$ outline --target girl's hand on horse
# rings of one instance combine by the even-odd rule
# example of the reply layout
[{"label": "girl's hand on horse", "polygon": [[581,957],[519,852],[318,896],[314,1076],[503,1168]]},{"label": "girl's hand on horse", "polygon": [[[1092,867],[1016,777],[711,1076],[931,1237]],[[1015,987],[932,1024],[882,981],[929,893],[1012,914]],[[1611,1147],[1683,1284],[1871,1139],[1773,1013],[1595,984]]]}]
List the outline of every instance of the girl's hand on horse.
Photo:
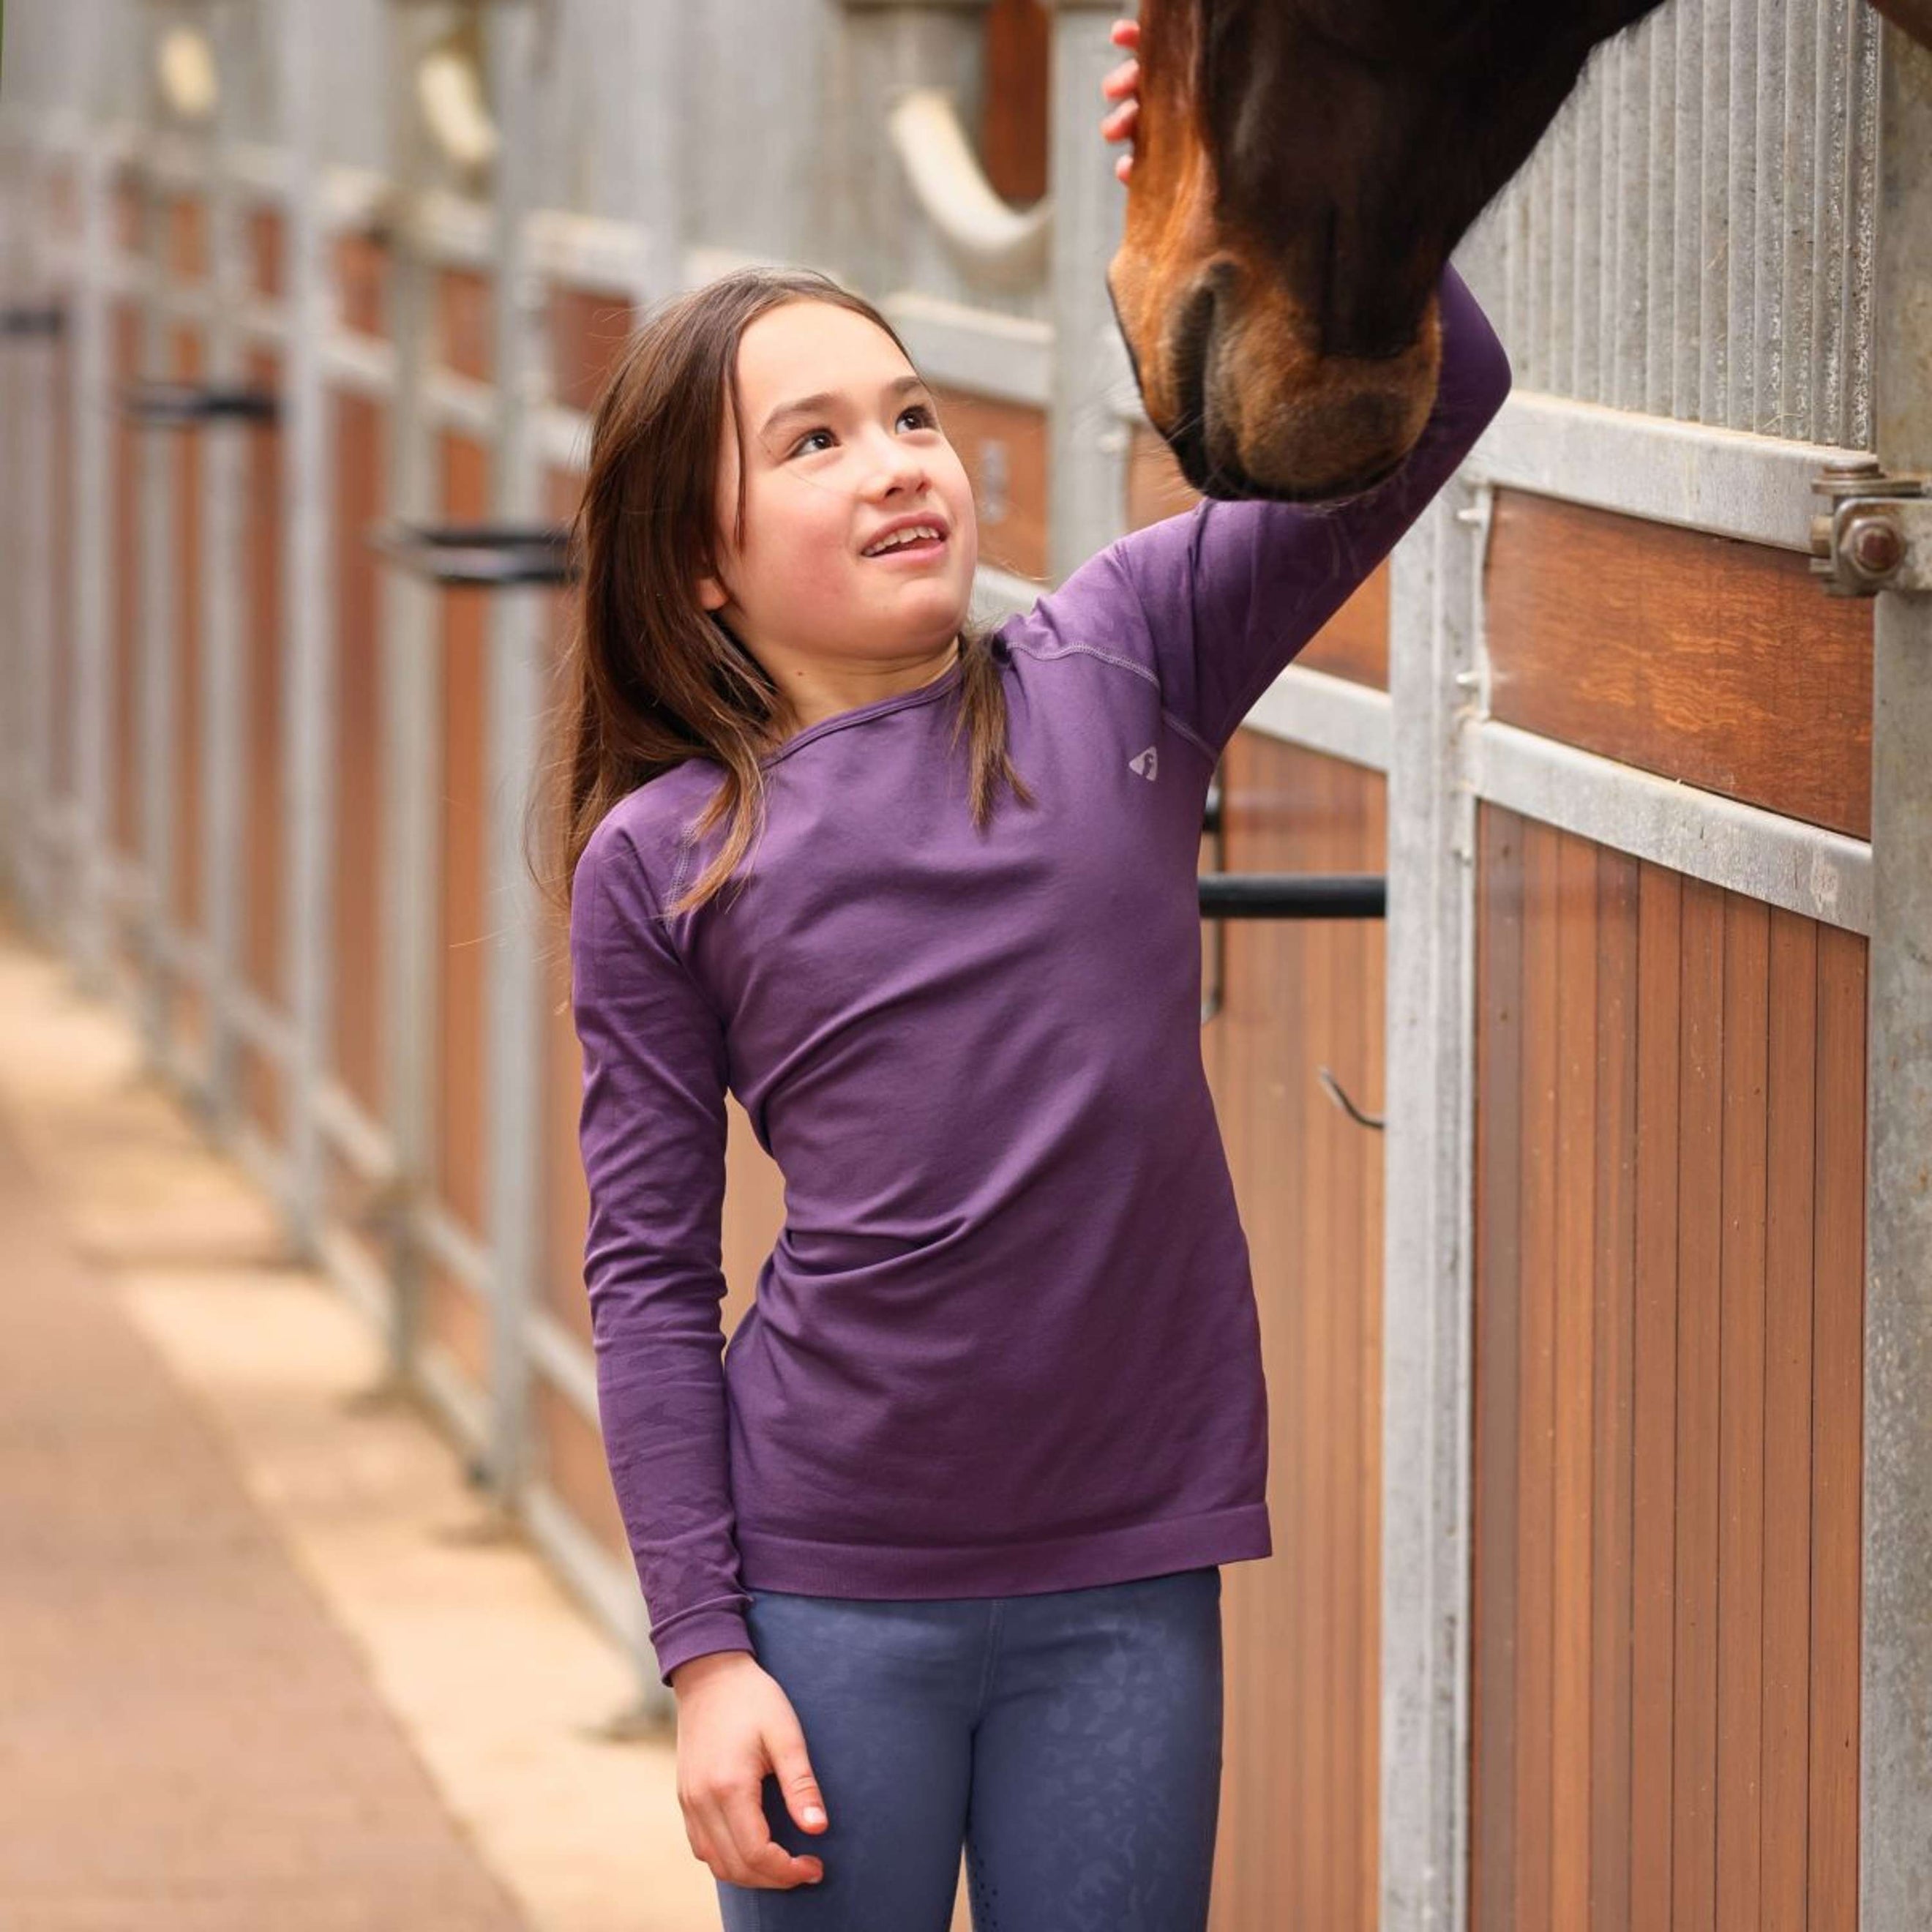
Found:
[{"label": "girl's hand on horse", "polygon": [[[1104,76],[1100,86],[1104,96],[1120,104],[1102,120],[1102,132],[1107,140],[1131,140],[1138,112],[1140,70],[1138,58],[1130,57]],[[1138,20],[1123,18],[1114,21],[1108,36],[1113,43],[1133,52],[1138,48],[1140,32]],[[1133,163],[1132,151],[1116,158],[1115,173],[1124,183],[1130,178]]]},{"label": "girl's hand on horse", "polygon": [[818,1833],[828,1828],[824,1800],[813,1773],[800,1720],[785,1692],[748,1652],[732,1651],[693,1658],[670,1674],[677,1698],[676,1786],[691,1849],[718,1879],[743,1887],[783,1889],[823,1879],[822,1859],[794,1856],[772,1838],[763,1806],[763,1784],[767,1771],[775,1774],[787,1810],[801,1829]]}]

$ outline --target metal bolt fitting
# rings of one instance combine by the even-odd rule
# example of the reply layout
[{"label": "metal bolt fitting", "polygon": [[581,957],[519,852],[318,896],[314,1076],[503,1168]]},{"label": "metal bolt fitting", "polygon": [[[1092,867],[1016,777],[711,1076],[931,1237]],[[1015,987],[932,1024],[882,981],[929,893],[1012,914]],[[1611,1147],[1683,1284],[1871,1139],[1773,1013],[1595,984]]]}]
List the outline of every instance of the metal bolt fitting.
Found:
[{"label": "metal bolt fitting", "polygon": [[1896,572],[1904,561],[1905,549],[1903,531],[1896,519],[1882,512],[1866,512],[1847,520],[1842,546],[1844,554],[1861,575],[1870,579],[1881,579]]}]

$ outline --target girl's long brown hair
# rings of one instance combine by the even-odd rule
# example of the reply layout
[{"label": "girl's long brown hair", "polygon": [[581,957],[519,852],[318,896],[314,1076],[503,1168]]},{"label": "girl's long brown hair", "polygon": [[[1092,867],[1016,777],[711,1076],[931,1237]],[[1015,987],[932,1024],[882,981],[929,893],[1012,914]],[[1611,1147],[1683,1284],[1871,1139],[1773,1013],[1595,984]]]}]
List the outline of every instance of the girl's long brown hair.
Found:
[{"label": "girl's long brown hair", "polygon": [[[744,543],[746,465],[736,362],[740,338],[751,321],[772,308],[797,299],[836,302],[874,321],[905,352],[898,334],[872,304],[817,272],[760,267],[730,273],[655,305],[628,343],[594,408],[586,485],[570,530],[568,552],[578,573],[571,630],[560,660],[550,744],[530,804],[548,861],[532,864],[540,890],[567,923],[575,866],[594,829],[620,797],[693,756],[709,758],[723,769],[723,782],[685,836],[693,842],[724,819],[728,832],[713,860],[664,911],[674,915],[699,906],[726,883],[764,826],[766,776],[760,766],[790,722],[782,694],[763,667],[697,596],[698,578],[719,573],[714,500],[728,416],[740,457],[734,543]],[[967,624],[960,632],[961,673],[952,742],[970,738],[970,814],[983,828],[1003,780],[1024,805],[1036,802],[1007,756],[1006,701],[992,627]]]}]

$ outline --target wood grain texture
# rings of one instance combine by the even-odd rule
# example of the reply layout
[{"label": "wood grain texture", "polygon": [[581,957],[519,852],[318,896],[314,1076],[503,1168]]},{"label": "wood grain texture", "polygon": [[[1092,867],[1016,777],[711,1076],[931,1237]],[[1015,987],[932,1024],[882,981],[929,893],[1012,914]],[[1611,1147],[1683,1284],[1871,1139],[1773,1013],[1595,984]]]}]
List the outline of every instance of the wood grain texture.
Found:
[{"label": "wood grain texture", "polygon": [[1823,598],[1803,556],[1505,490],[1498,491],[1486,580],[1492,711],[1498,719],[1637,767],[1862,838],[1870,834],[1870,601]]},{"label": "wood grain texture", "polygon": [[1852,1928],[1856,1925],[1865,941],[1603,850],[1486,805],[1479,816],[1471,1921],[1474,1932]]},{"label": "wood grain texture", "polygon": [[[1270,1397],[1269,1500],[1278,1559],[1230,1568],[1226,1581],[1228,1700],[1213,1924],[1220,1932],[1258,1924],[1310,1924],[1362,1932],[1375,1923],[1377,1884],[1373,1814],[1378,1784],[1379,1303],[1381,1292],[1381,1137],[1352,1123],[1324,1095],[1316,1070],[1324,1066],[1366,1111],[1382,1107],[1382,928],[1378,922],[1231,921],[1228,923],[1223,1008],[1205,1030],[1202,1045],[1251,1253]],[[1386,832],[1381,777],[1256,734],[1238,734],[1223,766],[1229,868],[1240,871],[1375,870],[1382,866]]]}]

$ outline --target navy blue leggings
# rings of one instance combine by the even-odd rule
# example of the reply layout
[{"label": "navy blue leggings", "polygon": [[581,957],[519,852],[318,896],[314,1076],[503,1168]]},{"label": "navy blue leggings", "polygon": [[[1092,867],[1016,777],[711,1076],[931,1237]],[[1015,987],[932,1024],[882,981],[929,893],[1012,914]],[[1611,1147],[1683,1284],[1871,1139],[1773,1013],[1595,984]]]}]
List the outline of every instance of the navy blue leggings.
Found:
[{"label": "navy blue leggings", "polygon": [[1221,1570],[1213,1565],[1102,1586],[997,1598],[872,1600],[752,1589],[748,1621],[759,1663],[782,1687],[797,1714],[830,1822],[816,1834],[796,1826],[770,1774],[761,1795],[772,1836],[789,1851],[822,1860],[823,1880],[781,1889],[717,1882],[725,1932],[947,1932],[964,1845],[975,1932],[1196,1932],[1207,1925],[1222,1760]]}]

